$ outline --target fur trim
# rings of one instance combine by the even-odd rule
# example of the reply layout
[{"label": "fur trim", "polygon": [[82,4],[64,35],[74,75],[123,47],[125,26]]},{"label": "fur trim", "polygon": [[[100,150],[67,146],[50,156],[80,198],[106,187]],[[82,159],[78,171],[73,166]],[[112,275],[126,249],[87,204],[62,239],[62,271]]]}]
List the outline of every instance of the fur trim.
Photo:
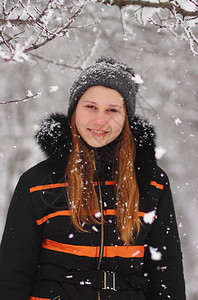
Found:
[{"label": "fur trim", "polygon": [[[66,115],[56,113],[58,114],[51,114],[41,122],[39,130],[35,137],[37,142],[41,149],[45,154],[48,159],[55,160],[60,159],[66,161],[69,155],[71,147],[72,141],[68,120]],[[155,154],[155,131],[152,125],[146,120],[139,116],[135,116],[129,123],[132,132],[136,142],[136,167],[141,168],[144,164],[144,167],[152,165],[156,163]]]},{"label": "fur trim", "polygon": [[52,114],[45,118],[41,121],[39,129],[36,135],[35,136],[36,140],[42,151],[43,151],[47,158],[57,157],[58,158],[63,158],[68,154],[69,156],[69,152],[71,148],[72,140],[71,134],[67,117],[66,116],[62,114],[56,113],[57,114]]},{"label": "fur trim", "polygon": [[131,122],[129,120],[129,124],[133,135],[136,142],[136,165],[137,163],[144,164],[151,164],[156,163],[155,153],[155,149],[156,143],[155,145],[156,134],[153,125],[147,120],[142,117],[136,115]]}]

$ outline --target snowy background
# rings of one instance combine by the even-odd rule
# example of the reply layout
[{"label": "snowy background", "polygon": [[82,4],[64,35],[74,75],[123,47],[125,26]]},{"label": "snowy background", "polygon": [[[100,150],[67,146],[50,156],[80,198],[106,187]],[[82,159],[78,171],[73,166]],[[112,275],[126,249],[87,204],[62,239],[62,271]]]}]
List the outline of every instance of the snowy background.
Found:
[{"label": "snowy background", "polygon": [[89,4],[76,22],[80,25],[100,22],[94,25],[76,29],[70,32],[69,36],[55,40],[39,50],[39,56],[46,57],[49,61],[33,57],[28,61],[18,63],[0,61],[0,101],[23,98],[29,89],[32,93],[41,93],[40,97],[24,102],[0,105],[0,172],[1,176],[0,185],[0,238],[2,234],[8,207],[14,188],[21,174],[44,157],[36,145],[33,137],[39,122],[47,113],[56,112],[66,113],[67,109],[69,88],[80,71],[76,69],[58,65],[58,64],[80,67],[85,67],[93,63],[96,58],[101,55],[111,56],[133,67],[143,80],[137,102],[137,113],[146,117],[156,126],[159,161],[159,165],[168,173],[171,183],[184,258],[184,267],[188,300],[198,300],[198,287],[197,283],[198,273],[198,227],[197,223],[198,207],[198,176],[197,172],[198,160],[198,89],[197,80],[198,71],[197,57],[190,52],[188,43],[177,39],[164,31],[157,32],[153,25],[140,25],[130,18],[130,27],[127,23],[130,12],[125,13],[126,28],[130,28],[129,32],[124,34],[120,19],[120,13],[118,8],[97,4]]}]

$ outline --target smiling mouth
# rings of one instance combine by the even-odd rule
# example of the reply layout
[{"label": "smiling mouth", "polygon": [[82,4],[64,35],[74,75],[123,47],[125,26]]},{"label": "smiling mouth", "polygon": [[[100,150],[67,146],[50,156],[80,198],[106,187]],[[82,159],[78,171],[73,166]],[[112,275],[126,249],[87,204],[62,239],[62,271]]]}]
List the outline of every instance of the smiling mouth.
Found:
[{"label": "smiling mouth", "polygon": [[88,127],[88,129],[92,135],[97,136],[104,136],[109,132],[107,131],[101,130],[97,130],[89,129]]}]

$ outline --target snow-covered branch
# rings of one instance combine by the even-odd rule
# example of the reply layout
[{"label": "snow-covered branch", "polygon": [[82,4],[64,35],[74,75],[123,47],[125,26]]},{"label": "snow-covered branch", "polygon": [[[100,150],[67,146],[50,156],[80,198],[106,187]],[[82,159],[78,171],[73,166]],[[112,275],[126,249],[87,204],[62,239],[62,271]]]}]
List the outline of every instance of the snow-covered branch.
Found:
[{"label": "snow-covered branch", "polygon": [[[167,1],[167,2],[156,1],[152,1],[132,0],[105,0],[107,1],[102,0],[98,0],[98,2],[110,5],[116,5],[121,8],[130,5],[143,7],[142,8],[148,7],[151,8],[156,8],[167,9],[171,11],[174,10],[178,13],[184,17],[191,16],[191,17],[196,16],[198,16],[198,11],[187,10],[183,8],[179,5],[179,1],[171,2]],[[190,0],[188,0],[196,5],[197,5],[194,1]]]},{"label": "snow-covered branch", "polygon": [[58,61],[51,59],[38,55],[31,53],[31,57],[33,57],[37,59],[41,60],[47,63],[48,64],[52,64],[63,68],[77,70],[81,70],[81,71],[83,70],[82,67],[78,66],[75,66],[69,65],[63,62],[61,59]]},{"label": "snow-covered branch", "polygon": [[28,91],[27,94],[27,96],[21,99],[14,99],[16,100],[12,99],[13,100],[0,101],[0,104],[8,104],[12,103],[25,102],[31,99],[37,98],[40,97],[40,93],[33,94],[31,91]]},{"label": "snow-covered branch", "polygon": [[[23,1],[21,0],[9,1],[3,0],[0,10],[0,59],[6,62],[21,62],[30,60],[30,53],[44,46],[57,38],[68,37],[71,30],[84,29],[85,27],[97,25],[100,21],[100,16],[93,20],[92,24],[86,24],[85,17],[80,25],[74,23],[79,17],[85,6],[103,5],[103,7],[112,5],[120,7],[120,18],[124,36],[128,34],[133,34],[133,29],[129,19],[135,19],[145,26],[148,24],[152,24],[160,29],[166,30],[175,36],[189,43],[189,47],[194,54],[198,54],[197,45],[198,35],[196,31],[198,20],[198,3],[194,0],[186,0],[168,1],[152,0],[148,1],[138,0],[80,0],[71,1],[57,0],[38,1],[28,0]],[[37,50],[36,54],[40,55]]]},{"label": "snow-covered branch", "polygon": [[[185,40],[185,41],[189,42],[190,49],[193,54],[196,55],[198,54],[198,51],[195,50],[195,47],[198,46],[198,39],[193,32],[192,27],[194,26],[190,26],[189,21],[193,22],[193,19],[187,19],[185,20],[179,15],[175,12],[173,12],[175,22],[169,22],[169,20],[164,20],[160,19],[160,23],[156,22],[153,18],[149,17],[148,20],[150,23],[158,27],[158,31],[163,30],[161,29],[166,29],[173,35],[177,38],[181,40]],[[182,33],[178,34],[177,31],[180,29],[182,29]]]},{"label": "snow-covered branch", "polygon": [[198,45],[197,43],[198,39],[198,35],[196,30],[198,23],[198,3],[193,0],[187,0],[167,1],[163,2],[159,0],[144,1],[140,0],[107,0],[109,1],[98,0],[98,2],[108,5],[117,5],[120,9],[122,11],[121,16],[121,21],[123,29],[124,35],[132,33],[132,27],[130,30],[130,18],[135,17],[137,21],[141,23],[145,26],[149,23],[157,27],[158,27],[158,33],[161,29],[166,30],[177,38],[181,40],[189,42],[189,47],[191,51],[194,55],[198,55]]},{"label": "snow-covered branch", "polygon": [[81,13],[87,1],[85,0],[80,6],[77,0],[69,9],[63,1],[48,0],[47,2],[43,1],[37,1],[36,3],[32,1],[23,1],[19,0],[11,4],[4,0],[2,6],[2,11],[0,14],[0,58],[7,62],[12,61],[19,62],[30,59],[27,53],[37,49],[45,45],[56,38],[67,36],[71,27]]}]

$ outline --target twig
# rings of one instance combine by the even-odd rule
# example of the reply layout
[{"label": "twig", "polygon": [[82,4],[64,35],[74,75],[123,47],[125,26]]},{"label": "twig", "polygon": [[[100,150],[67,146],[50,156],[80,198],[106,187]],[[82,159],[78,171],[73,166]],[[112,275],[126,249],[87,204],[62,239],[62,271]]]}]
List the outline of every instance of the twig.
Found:
[{"label": "twig", "polygon": [[3,15],[6,20],[8,13],[7,15],[6,8],[6,2],[7,1],[3,0],[2,5]]},{"label": "twig", "polygon": [[116,5],[120,7],[121,8],[128,5],[134,5],[141,6],[142,8],[146,7],[155,8],[160,8],[164,9],[166,8],[170,10],[176,9],[175,10],[176,12],[180,14],[184,17],[189,16],[198,16],[198,11],[188,11],[184,9],[182,9],[180,5],[177,5],[171,2],[154,2],[138,0],[115,0],[114,1],[110,0],[105,0],[107,1],[101,0],[97,0],[97,2],[105,4],[114,5]]},{"label": "twig", "polygon": [[0,35],[2,38],[2,43],[6,45],[6,46],[9,50],[11,53],[13,49],[12,50],[12,45],[8,42],[10,41],[6,41],[3,35],[3,33],[4,32],[0,31]]},{"label": "twig", "polygon": [[[4,34],[7,38],[5,41],[6,42],[3,41],[4,42],[0,42],[0,45],[5,44],[5,42],[7,43],[11,41],[12,40],[13,40],[17,39],[19,35],[23,34],[25,31],[22,31],[14,35],[12,36],[14,37],[10,37],[8,34]],[[1,35],[1,31],[0,33]]]},{"label": "twig", "polygon": [[51,41],[57,37],[59,35],[60,37],[61,33],[63,37],[68,31],[68,29],[71,25],[77,18],[80,14],[85,5],[85,2],[77,11],[73,16],[69,18],[68,22],[57,32],[52,34],[50,37],[46,38],[47,39],[39,44],[35,45],[34,45],[24,50],[24,53],[31,52],[29,51],[35,50],[43,46],[47,43]]},{"label": "twig", "polygon": [[17,4],[14,4],[11,8],[9,12],[7,14],[7,18],[15,9],[16,7],[17,9]]},{"label": "twig", "polygon": [[33,22],[35,20],[31,14],[29,14],[26,8],[22,2],[20,0],[19,2],[23,9],[25,9],[26,13],[29,17],[31,19],[32,19]]},{"label": "twig", "polygon": [[196,6],[198,6],[198,2],[197,4],[195,1],[192,0],[188,0],[191,2]]},{"label": "twig", "polygon": [[68,68],[76,70],[82,70],[80,71],[84,70],[80,67],[71,66],[63,63],[58,62],[54,60],[49,59],[41,56],[30,53],[31,56],[44,61],[48,63],[52,64],[66,68]]},{"label": "twig", "polygon": [[0,25],[5,25],[3,24],[9,23],[15,25],[30,25],[35,24],[37,20],[31,20],[15,19],[0,19]]},{"label": "twig", "polygon": [[31,99],[40,97],[40,93],[36,93],[38,94],[30,95],[28,97],[28,95],[24,98],[23,99],[9,100],[4,101],[0,101],[0,104],[8,104],[12,103],[25,102]]},{"label": "twig", "polygon": [[176,25],[172,23],[170,24],[165,24],[167,23],[163,24],[161,21],[161,24],[159,24],[152,19],[154,18],[148,17],[148,23],[150,23],[158,27],[159,27],[159,29],[165,28],[166,29],[173,29],[171,28],[176,27]]}]

